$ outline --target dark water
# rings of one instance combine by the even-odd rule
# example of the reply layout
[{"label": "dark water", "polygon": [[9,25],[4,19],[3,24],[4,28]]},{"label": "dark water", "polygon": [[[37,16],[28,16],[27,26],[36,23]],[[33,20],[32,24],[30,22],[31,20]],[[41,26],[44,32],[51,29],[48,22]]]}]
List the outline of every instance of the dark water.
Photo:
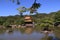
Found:
[{"label": "dark water", "polygon": [[[22,33],[18,30],[14,30],[14,31],[9,33],[5,32],[0,34],[0,40],[39,40],[45,36],[45,34],[43,33],[37,32],[35,31],[27,33],[29,32],[27,31],[26,31],[23,33]],[[54,36],[54,34],[52,33],[50,34],[48,35],[50,36]]]}]

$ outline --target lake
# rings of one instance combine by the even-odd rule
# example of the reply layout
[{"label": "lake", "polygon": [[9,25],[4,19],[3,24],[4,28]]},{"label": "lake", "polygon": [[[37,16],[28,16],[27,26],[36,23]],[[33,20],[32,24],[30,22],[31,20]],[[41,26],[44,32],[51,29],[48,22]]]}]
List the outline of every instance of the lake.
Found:
[{"label": "lake", "polygon": [[[6,32],[0,33],[0,40],[39,40],[44,37],[45,37],[45,34],[34,30],[29,28],[24,31],[19,30],[15,30],[11,32]],[[54,36],[54,34],[52,33],[50,33],[49,36]]]}]

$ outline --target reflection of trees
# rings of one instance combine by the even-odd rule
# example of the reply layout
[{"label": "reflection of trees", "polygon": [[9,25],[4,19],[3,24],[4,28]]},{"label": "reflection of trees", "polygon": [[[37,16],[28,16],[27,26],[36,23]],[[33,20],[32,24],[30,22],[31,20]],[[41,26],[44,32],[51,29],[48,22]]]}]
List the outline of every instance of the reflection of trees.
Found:
[{"label": "reflection of trees", "polygon": [[33,28],[21,28],[19,29],[21,33],[31,34],[33,30]]},{"label": "reflection of trees", "polygon": [[3,34],[5,31],[5,29],[0,28],[0,34]]},{"label": "reflection of trees", "polygon": [[51,35],[49,37],[48,34],[43,38],[40,40],[60,40],[60,28],[56,28],[55,27],[54,32],[55,37]]},{"label": "reflection of trees", "polygon": [[34,28],[26,28],[25,33],[30,34],[32,33],[33,29]]},{"label": "reflection of trees", "polygon": [[21,28],[17,30],[21,30],[19,31],[23,34],[25,32],[25,28]]},{"label": "reflection of trees", "polygon": [[58,27],[56,28],[54,28],[54,33],[55,37],[53,36],[49,36],[47,35],[43,38],[40,40],[60,40],[60,28]]},{"label": "reflection of trees", "polygon": [[60,28],[58,27],[59,28],[55,28],[54,31],[56,37],[59,38],[60,38]]},{"label": "reflection of trees", "polygon": [[9,33],[14,31],[14,29],[8,27],[7,29],[6,29]]},{"label": "reflection of trees", "polygon": [[8,34],[12,34],[14,32],[12,31],[10,32],[8,32]]},{"label": "reflection of trees", "polygon": [[51,36],[47,36],[49,37],[45,37],[40,40],[52,40],[54,38]]}]

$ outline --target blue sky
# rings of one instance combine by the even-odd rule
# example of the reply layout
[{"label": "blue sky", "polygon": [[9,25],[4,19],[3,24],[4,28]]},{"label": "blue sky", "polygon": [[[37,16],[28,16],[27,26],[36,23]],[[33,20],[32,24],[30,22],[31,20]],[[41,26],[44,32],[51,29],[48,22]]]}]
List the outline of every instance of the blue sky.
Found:
[{"label": "blue sky", "polygon": [[[33,5],[34,0],[20,0],[21,4],[19,5],[18,5],[15,3],[17,2],[13,3],[9,1],[4,0],[0,0],[0,16],[6,16],[19,14],[19,11],[17,11],[17,8],[21,7],[19,6],[24,6],[28,8],[31,7],[32,3]],[[54,12],[60,10],[60,0],[36,0],[38,1],[36,2],[41,4],[41,6],[38,10],[39,13],[47,13]],[[30,14],[27,12],[25,13],[23,14]],[[17,0],[15,0],[15,1],[16,1]]]}]

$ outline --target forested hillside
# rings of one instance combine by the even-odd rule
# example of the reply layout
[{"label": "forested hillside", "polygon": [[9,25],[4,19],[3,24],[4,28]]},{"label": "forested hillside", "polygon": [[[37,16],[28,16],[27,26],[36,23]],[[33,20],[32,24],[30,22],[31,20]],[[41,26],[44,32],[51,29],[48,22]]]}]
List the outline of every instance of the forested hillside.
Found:
[{"label": "forested hillside", "polygon": [[[35,24],[40,24],[44,23],[53,24],[55,22],[56,22],[60,21],[60,11],[56,11],[58,12],[52,12],[48,14],[44,13],[36,13],[35,15],[31,15],[33,18],[33,22],[34,20]],[[5,25],[3,26],[10,25],[15,25],[13,24],[17,25],[20,25],[24,23],[24,15],[22,18],[20,15],[17,15],[13,16],[0,16],[0,25]]]}]

